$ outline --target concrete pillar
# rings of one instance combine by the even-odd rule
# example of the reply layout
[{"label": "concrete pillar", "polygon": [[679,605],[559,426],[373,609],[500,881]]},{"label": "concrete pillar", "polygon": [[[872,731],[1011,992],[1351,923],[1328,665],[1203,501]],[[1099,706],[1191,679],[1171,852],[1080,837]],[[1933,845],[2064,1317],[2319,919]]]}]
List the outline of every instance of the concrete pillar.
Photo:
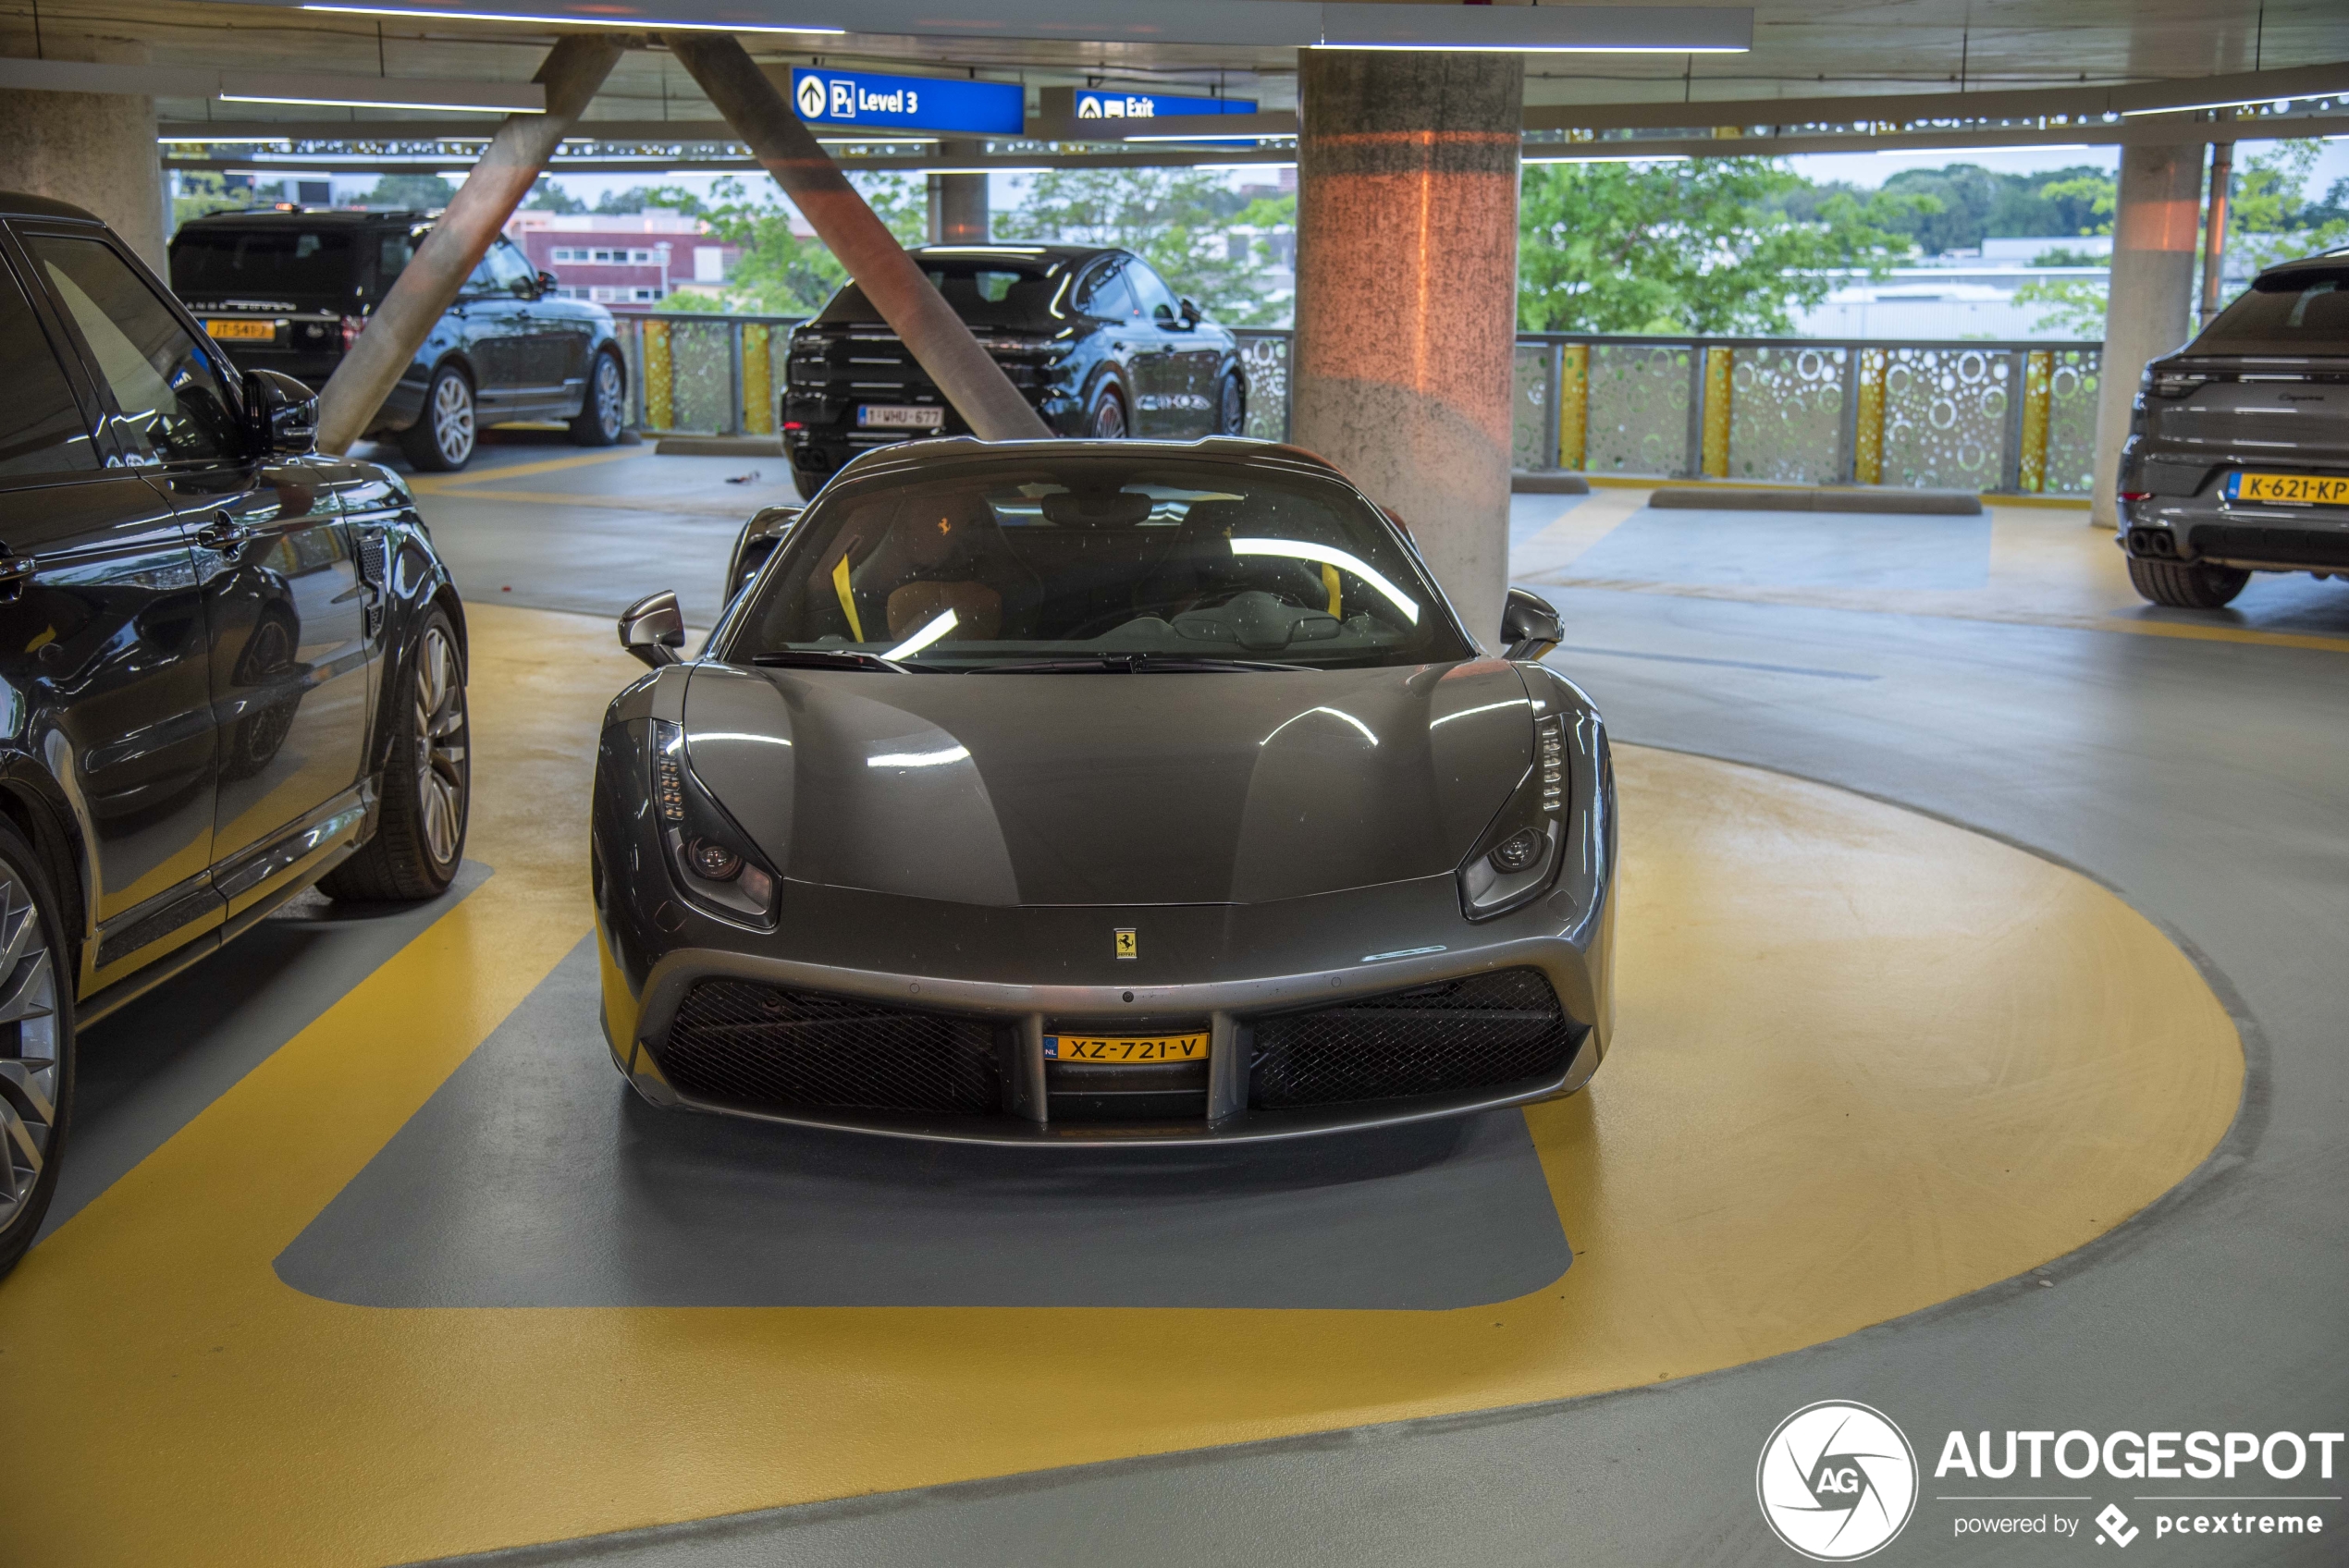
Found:
[{"label": "concrete pillar", "polygon": [[[989,179],[985,174],[934,174],[928,176],[929,235],[931,242],[945,244],[984,244],[990,241]],[[984,152],[984,142],[949,140],[939,144],[940,160],[951,165],[976,159]]]},{"label": "concrete pillar", "polygon": [[668,46],[801,214],[979,439],[988,441],[1049,437],[1052,431],[835,165],[785,99],[734,37],[707,32],[676,32],[661,35]]},{"label": "concrete pillar", "polygon": [[321,390],[317,447],[323,452],[340,454],[361,435],[508,220],[532,189],[565,134],[573,128],[623,50],[612,38],[575,36],[560,39],[534,80],[546,88],[546,112],[505,118],[449,205]]},{"label": "concrete pillar", "polygon": [[[107,222],[160,276],[168,277],[165,222],[166,202],[154,99],[141,96],[27,91],[0,93],[0,186],[77,204]],[[147,51],[136,43],[62,32],[53,21],[44,35],[45,58],[113,65],[148,65]]]},{"label": "concrete pillar", "polygon": [[2098,406],[2095,488],[2091,499],[2091,525],[2117,529],[2118,516],[2113,492],[2139,377],[2146,362],[2183,345],[2190,337],[2201,183],[2202,143],[2163,145],[2125,144],[2121,150]]},{"label": "concrete pillar", "polygon": [[1444,589],[1477,639],[1494,646],[1506,592],[1523,67],[1521,55],[1481,53],[1306,50],[1299,56],[1298,215],[1292,440],[1334,461],[1376,500],[1404,517]]}]

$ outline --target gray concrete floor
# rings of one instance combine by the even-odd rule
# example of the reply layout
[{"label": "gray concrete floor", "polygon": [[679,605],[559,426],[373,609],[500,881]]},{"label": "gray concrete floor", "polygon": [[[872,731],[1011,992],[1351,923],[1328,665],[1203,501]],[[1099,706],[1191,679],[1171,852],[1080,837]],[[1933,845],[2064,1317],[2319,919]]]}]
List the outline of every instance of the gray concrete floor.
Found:
[{"label": "gray concrete floor", "polygon": [[[1793,1562],[1761,1525],[1753,1479],[1762,1441],[1790,1411],[1822,1398],[1863,1400],[1899,1420],[1928,1465],[1916,1518],[1879,1562],[2033,1562],[2093,1546],[2094,1525],[2070,1545],[2026,1537],[1952,1539],[1953,1508],[1934,1500],[1931,1456],[1947,1430],[2340,1431],[2349,1411],[2349,1032],[2343,1024],[2349,903],[2349,653],[1675,594],[1641,588],[1549,587],[1569,627],[1556,663],[1593,692],[1620,739],[1759,764],[1919,808],[2046,854],[2108,883],[2194,952],[2243,1027],[2250,1063],[2237,1124],[2202,1171],[2119,1231],[2043,1269],[1904,1319],[1775,1360],[1620,1394],[833,1502],[474,1560],[693,1565],[865,1563],[1649,1564]],[[605,615],[650,587],[677,586],[698,625],[714,616],[724,554],[741,517],[772,495],[781,465],[732,459],[638,459],[501,480],[493,472],[573,454],[519,443],[484,450],[481,482],[430,492],[424,508],[469,597]],[[2131,1562],[2338,1562],[2349,1512],[2324,1501],[2325,1537],[2133,1542]],[[2204,1487],[2097,1481],[2044,1489],[2093,1491],[2150,1524],[2140,1492],[2343,1493],[2333,1478]],[[2324,632],[2349,627],[2349,585],[2261,585]],[[1558,497],[1520,497],[1516,535],[1524,542],[1560,514]],[[553,493],[559,483],[597,505],[499,499],[499,492]],[[1641,549],[1680,548],[1659,531]]]}]

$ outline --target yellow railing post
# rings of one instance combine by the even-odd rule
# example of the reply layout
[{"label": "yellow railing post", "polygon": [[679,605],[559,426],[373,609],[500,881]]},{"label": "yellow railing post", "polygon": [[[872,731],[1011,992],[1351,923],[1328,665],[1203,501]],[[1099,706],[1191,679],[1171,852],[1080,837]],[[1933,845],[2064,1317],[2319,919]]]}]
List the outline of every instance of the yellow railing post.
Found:
[{"label": "yellow railing post", "polygon": [[2023,492],[2043,492],[2046,488],[2052,362],[2051,351],[2033,350],[2026,354],[2021,437],[2017,485]]},{"label": "yellow railing post", "polygon": [[1888,354],[1881,349],[1862,349],[1857,351],[1856,419],[1854,451],[1854,482],[1872,485],[1882,483]]},{"label": "yellow railing post", "polygon": [[647,427],[658,432],[673,428],[673,371],[669,322],[647,319],[643,324],[645,397]]},{"label": "yellow railing post", "polygon": [[766,324],[745,324],[743,328],[742,427],[747,434],[770,435],[776,434],[776,410],[773,393],[770,345],[771,327]]},{"label": "yellow railing post", "polygon": [[1578,344],[1562,348],[1558,405],[1558,464],[1563,471],[1580,471],[1585,467],[1587,453],[1590,346]]},{"label": "yellow railing post", "polygon": [[1706,477],[1724,478],[1728,474],[1733,350],[1725,347],[1711,347],[1706,349],[1702,434],[1701,471]]}]

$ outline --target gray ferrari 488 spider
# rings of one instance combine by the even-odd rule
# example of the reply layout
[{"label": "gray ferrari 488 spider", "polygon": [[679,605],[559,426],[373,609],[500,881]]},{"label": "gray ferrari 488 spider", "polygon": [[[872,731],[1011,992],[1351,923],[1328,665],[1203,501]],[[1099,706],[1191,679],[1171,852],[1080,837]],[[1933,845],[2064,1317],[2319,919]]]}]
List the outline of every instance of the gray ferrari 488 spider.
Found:
[{"label": "gray ferrari 488 spider", "polygon": [[1298,448],[1222,437],[1195,443],[921,441],[874,450],[845,468],[803,514],[771,508],[745,529],[728,576],[731,602],[700,656],[685,663],[674,595],[654,594],[622,618],[621,641],[655,668],[612,702],[600,740],[592,829],[606,1036],[621,1072],[652,1103],[936,1139],[1113,1142],[1256,1139],[1447,1115],[1571,1093],[1595,1070],[1609,1035],[1615,792],[1602,721],[1585,694],[1538,661],[1561,635],[1548,606],[1513,593],[1499,657],[1482,656],[1401,527],[1324,461]]}]

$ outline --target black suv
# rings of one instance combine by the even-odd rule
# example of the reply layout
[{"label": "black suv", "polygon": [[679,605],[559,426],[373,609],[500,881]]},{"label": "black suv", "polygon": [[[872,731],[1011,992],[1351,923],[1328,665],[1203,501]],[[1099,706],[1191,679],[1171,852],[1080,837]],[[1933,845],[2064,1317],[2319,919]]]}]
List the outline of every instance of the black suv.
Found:
[{"label": "black suv", "polygon": [[[510,421],[566,420],[580,445],[609,446],[619,440],[627,421],[626,374],[609,311],[592,303],[555,297],[556,278],[535,271],[516,246],[502,237],[494,243],[378,412],[369,436],[395,438],[419,470],[443,472],[463,468],[473,455],[477,427]],[[321,386],[432,227],[429,217],[416,213],[271,211],[214,214],[183,224],[170,245],[172,288],[243,366],[272,369]]]},{"label": "black suv", "polygon": [[[1069,436],[1186,438],[1244,433],[1248,391],[1236,339],[1187,299],[1178,299],[1145,262],[1125,251],[1076,246],[1004,244],[916,247],[910,253],[1055,433]],[[863,449],[904,439],[971,432],[855,285],[850,284],[792,336],[787,386],[781,398],[785,447],[801,497],[810,499],[828,477]]]},{"label": "black suv", "polygon": [[2119,471],[2120,536],[2134,587],[2149,601],[2178,607],[2219,608],[2235,598],[2254,571],[2298,571],[2349,579],[2349,249],[2269,268],[2186,348],[2146,368]]},{"label": "black suv", "polygon": [[312,455],[315,401],[302,385],[266,370],[240,375],[126,246],[87,212],[40,197],[0,194],[0,1272],[29,1247],[55,1187],[73,1105],[75,1030],[202,959],[314,883],[337,899],[415,900],[445,890],[462,854],[469,801],[463,609],[400,481],[380,466]]}]

